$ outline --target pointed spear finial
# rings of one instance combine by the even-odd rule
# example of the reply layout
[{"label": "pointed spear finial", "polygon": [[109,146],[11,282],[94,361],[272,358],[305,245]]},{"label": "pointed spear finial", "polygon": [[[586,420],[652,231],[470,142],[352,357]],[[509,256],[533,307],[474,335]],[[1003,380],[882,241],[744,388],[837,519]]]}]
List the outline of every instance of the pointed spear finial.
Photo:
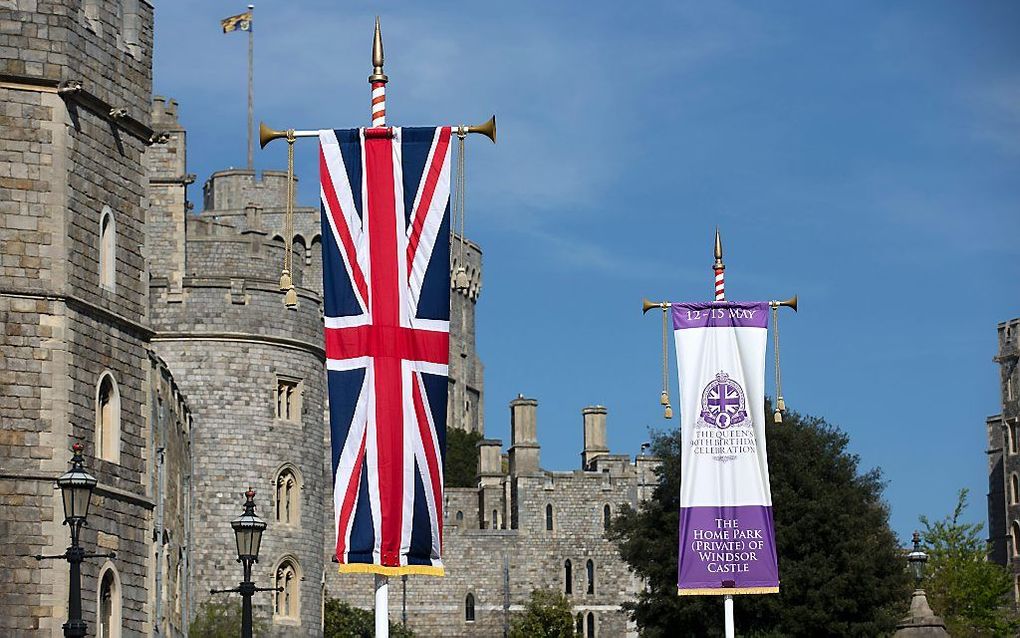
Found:
[{"label": "pointed spear finial", "polygon": [[383,73],[384,58],[383,47],[379,16],[376,17],[372,55],[373,73],[369,77],[369,82],[374,83],[378,82],[387,83],[388,77]]},{"label": "pointed spear finial", "polygon": [[717,226],[715,234],[715,244],[714,253],[715,261],[714,268],[719,269],[724,269],[725,267],[722,260],[722,245],[720,232]]}]

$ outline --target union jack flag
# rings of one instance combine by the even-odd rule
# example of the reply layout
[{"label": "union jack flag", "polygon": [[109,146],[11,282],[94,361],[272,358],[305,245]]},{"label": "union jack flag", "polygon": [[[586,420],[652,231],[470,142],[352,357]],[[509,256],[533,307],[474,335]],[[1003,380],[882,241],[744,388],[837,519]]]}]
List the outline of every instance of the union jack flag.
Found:
[{"label": "union jack flag", "polygon": [[443,487],[448,381],[450,289],[449,216],[451,127],[432,128],[376,128],[320,131],[320,144],[325,332],[334,488],[336,555],[342,572],[368,572],[382,574],[444,574],[441,560]]}]

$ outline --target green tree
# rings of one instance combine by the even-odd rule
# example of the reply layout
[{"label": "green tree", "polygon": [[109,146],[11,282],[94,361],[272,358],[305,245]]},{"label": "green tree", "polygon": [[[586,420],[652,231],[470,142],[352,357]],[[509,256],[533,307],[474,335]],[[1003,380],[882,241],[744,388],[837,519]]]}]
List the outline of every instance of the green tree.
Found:
[{"label": "green tree", "polygon": [[524,611],[514,615],[511,625],[510,638],[575,638],[574,624],[570,604],[563,594],[552,590],[533,590]]},{"label": "green tree", "polygon": [[[235,638],[240,634],[241,620],[241,602],[237,598],[228,600],[206,601],[199,605],[195,618],[189,625],[189,638]],[[265,621],[255,615],[253,619],[253,636],[263,636],[267,631]]]},{"label": "green tree", "polygon": [[[332,598],[328,598],[325,603],[324,622],[324,638],[371,638],[375,635],[374,626],[374,615],[372,611],[354,607],[345,602]],[[395,638],[414,638],[414,632],[398,623],[390,622],[390,637]]]},{"label": "green tree", "polygon": [[1006,568],[988,561],[986,543],[981,534],[984,525],[977,523],[962,523],[960,518],[967,506],[968,489],[961,489],[953,513],[934,523],[924,516],[919,517],[924,529],[922,536],[926,551],[929,555],[925,579],[922,584],[932,609],[945,620],[949,633],[957,638],[1016,635],[1020,627],[1011,600],[1012,585],[1010,575]]},{"label": "green tree", "polygon": [[482,440],[482,435],[476,432],[469,432],[452,427],[447,429],[445,462],[444,469],[444,482],[447,487],[476,487],[476,478],[478,459],[477,443]]},{"label": "green tree", "polygon": [[[765,636],[875,636],[890,633],[909,600],[909,585],[900,549],[888,523],[888,510],[881,497],[883,486],[879,469],[860,473],[858,457],[847,451],[848,436],[822,419],[790,412],[779,425],[769,424],[767,433],[776,538],[781,583],[779,595],[736,596],[735,607],[738,634]],[[624,509],[611,529],[625,560],[649,585],[629,607],[644,636],[722,636],[723,602],[717,597],[681,597],[677,595],[678,523],[681,443],[678,431],[653,436],[653,450],[663,461],[655,494],[637,510]]]}]

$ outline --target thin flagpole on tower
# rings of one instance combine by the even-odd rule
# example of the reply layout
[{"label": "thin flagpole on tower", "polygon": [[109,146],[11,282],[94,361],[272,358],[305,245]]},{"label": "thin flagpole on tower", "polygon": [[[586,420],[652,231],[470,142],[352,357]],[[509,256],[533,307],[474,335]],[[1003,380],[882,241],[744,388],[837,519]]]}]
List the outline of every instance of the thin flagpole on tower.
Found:
[{"label": "thin flagpole on tower", "polygon": [[247,166],[249,170],[253,170],[254,145],[254,111],[253,104],[254,98],[253,75],[253,50],[254,46],[253,25],[253,17],[254,5],[249,3],[248,8],[249,17],[248,32],[248,86],[247,119],[248,138],[247,143]]}]

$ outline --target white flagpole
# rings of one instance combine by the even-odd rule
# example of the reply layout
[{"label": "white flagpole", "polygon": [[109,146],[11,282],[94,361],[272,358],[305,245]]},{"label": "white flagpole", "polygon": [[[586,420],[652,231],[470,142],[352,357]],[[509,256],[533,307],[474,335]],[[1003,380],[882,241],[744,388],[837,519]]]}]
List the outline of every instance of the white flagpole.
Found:
[{"label": "white flagpole", "polygon": [[732,594],[726,594],[724,597],[724,624],[725,638],[735,638],[734,605],[734,599]]},{"label": "white flagpole", "polygon": [[[725,267],[722,258],[722,247],[720,234],[717,226],[715,237],[714,255],[715,259],[713,266],[715,277],[715,301],[725,301],[724,274]],[[735,638],[734,600],[732,594],[726,594],[724,597],[724,632],[725,638]]]},{"label": "white flagpole", "polygon": [[[388,79],[383,70],[384,61],[380,22],[377,16],[374,29],[372,60],[373,66],[373,73],[369,78],[369,82],[372,87],[372,127],[385,126],[385,85]],[[375,638],[389,638],[388,600],[388,575],[375,574]],[[382,97],[377,102],[377,97]]]},{"label": "white flagpole", "polygon": [[375,574],[375,634],[376,638],[389,638],[388,608],[388,576]]}]

